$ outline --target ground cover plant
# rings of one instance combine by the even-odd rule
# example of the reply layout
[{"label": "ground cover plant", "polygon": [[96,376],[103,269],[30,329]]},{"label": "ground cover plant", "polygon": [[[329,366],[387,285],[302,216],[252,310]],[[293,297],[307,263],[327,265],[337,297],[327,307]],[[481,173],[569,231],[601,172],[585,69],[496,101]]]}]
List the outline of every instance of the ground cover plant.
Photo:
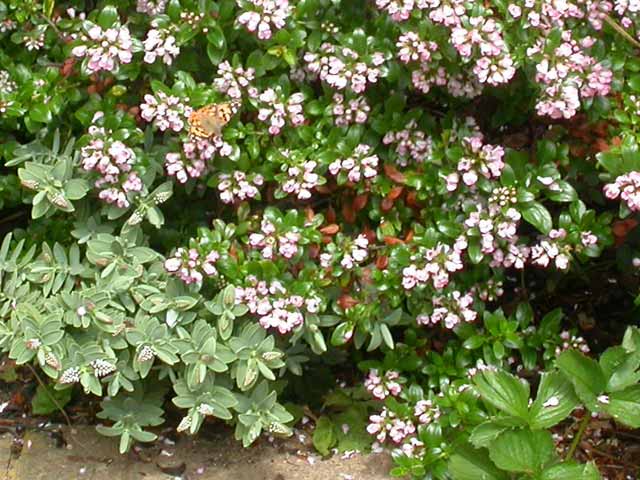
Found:
[{"label": "ground cover plant", "polygon": [[592,419],[608,420],[620,430],[640,428],[640,338],[634,301],[638,293],[640,182],[638,115],[640,108],[640,5],[633,1],[283,0],[4,1],[0,1],[0,197],[4,238],[0,250],[0,347],[16,365],[28,367],[41,379],[33,410],[52,413],[72,399],[99,399],[98,432],[119,438],[121,453],[137,442],[154,442],[158,426],[178,412],[177,431],[194,435],[212,421],[229,423],[245,447],[264,435],[289,435],[304,411],[315,411],[314,444],[320,453],[387,448],[394,452],[394,475],[441,479],[601,479],[595,456],[577,455]]}]

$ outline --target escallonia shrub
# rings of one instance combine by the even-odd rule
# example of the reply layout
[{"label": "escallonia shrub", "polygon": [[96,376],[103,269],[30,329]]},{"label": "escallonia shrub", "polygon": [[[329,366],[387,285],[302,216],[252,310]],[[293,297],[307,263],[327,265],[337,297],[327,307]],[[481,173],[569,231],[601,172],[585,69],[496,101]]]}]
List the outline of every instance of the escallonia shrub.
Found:
[{"label": "escallonia shrub", "polygon": [[[120,438],[120,451],[155,439],[169,400],[182,415],[177,429],[194,435],[210,416],[234,425],[236,438],[247,447],[263,433],[289,435],[300,410],[281,401],[287,385],[319,363],[362,372],[361,383],[326,394],[323,405],[335,412],[318,418],[313,442],[321,453],[387,447],[394,450],[395,474],[426,478],[600,478],[595,465],[572,462],[575,444],[561,462],[548,431],[579,407],[640,428],[640,347],[637,330],[629,328],[621,345],[604,351],[597,362],[565,310],[544,306],[544,297],[559,283],[589,269],[603,255],[616,256],[620,271],[632,273],[640,264],[631,231],[640,207],[640,154],[638,150],[640,7],[628,1],[298,0],[0,1],[0,153],[2,160],[0,202],[11,213],[0,250],[0,348],[19,365],[36,365],[58,392],[76,391],[102,398],[98,432]],[[19,223],[25,209],[33,220]],[[532,382],[539,394],[530,400]]]}]

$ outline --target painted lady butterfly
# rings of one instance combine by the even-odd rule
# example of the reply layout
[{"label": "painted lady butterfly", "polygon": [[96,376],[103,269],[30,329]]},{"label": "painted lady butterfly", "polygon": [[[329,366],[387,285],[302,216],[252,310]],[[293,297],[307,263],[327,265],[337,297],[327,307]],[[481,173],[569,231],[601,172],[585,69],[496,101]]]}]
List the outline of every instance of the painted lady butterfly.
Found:
[{"label": "painted lady butterfly", "polygon": [[231,118],[239,109],[239,102],[231,102],[229,103],[212,104],[193,111],[189,117],[189,134],[196,137],[205,138],[220,137],[222,128],[229,122]]}]

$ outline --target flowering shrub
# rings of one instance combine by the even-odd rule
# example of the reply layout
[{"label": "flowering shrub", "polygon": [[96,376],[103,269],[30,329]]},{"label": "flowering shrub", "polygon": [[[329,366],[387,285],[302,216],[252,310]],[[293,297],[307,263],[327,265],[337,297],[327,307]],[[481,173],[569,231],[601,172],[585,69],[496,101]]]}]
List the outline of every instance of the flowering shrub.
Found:
[{"label": "flowering shrub", "polygon": [[[157,438],[152,429],[162,423],[165,400],[183,412],[177,430],[195,434],[211,416],[230,423],[245,447],[264,433],[290,434],[295,412],[282,406],[298,376],[337,357],[346,371],[358,367],[363,384],[326,395],[326,405],[340,407],[319,419],[313,441],[319,451],[392,446],[397,474],[425,478],[475,479],[471,466],[483,469],[486,478],[599,478],[595,466],[558,461],[547,429],[566,419],[578,405],[638,428],[638,332],[630,328],[622,345],[592,361],[588,341],[578,331],[570,305],[548,305],[544,297],[599,268],[599,258],[617,256],[617,269],[632,277],[640,262],[633,230],[640,207],[640,160],[637,131],[640,87],[636,32],[640,9],[624,1],[474,2],[459,0],[156,0],[97,2],[90,12],[75,2],[0,2],[0,127],[3,133],[0,199],[6,208],[30,210],[32,222],[9,229],[0,249],[0,347],[18,364],[36,364],[58,389],[73,389],[102,398],[99,432],[120,437],[120,450]],[[536,399],[529,405],[529,386],[517,376],[541,378]],[[516,443],[538,463],[532,465],[507,450]]]}]

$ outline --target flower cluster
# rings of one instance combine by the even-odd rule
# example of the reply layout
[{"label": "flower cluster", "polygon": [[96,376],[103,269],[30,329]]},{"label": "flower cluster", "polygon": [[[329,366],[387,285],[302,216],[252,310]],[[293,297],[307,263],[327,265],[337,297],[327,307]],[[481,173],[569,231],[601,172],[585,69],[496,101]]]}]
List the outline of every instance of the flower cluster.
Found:
[{"label": "flower cluster", "polygon": [[164,12],[168,2],[168,0],[137,0],[137,4],[136,8],[137,12],[146,14],[150,16],[155,16],[163,13]]},{"label": "flower cluster", "polygon": [[217,188],[220,193],[220,198],[224,203],[231,204],[238,200],[259,199],[260,195],[259,187],[263,185],[264,179],[262,175],[258,174],[246,174],[245,172],[236,170],[232,174],[222,173],[218,174],[218,184]]},{"label": "flower cluster", "polygon": [[176,39],[173,34],[171,28],[160,28],[156,22],[152,22],[152,28],[147,34],[146,38],[143,42],[144,50],[144,62],[149,63],[154,63],[159,57],[165,65],[170,65],[173,63],[174,58],[178,56],[180,52],[180,48],[176,43]]},{"label": "flower cluster", "polygon": [[436,67],[429,63],[424,62],[411,72],[412,84],[419,91],[425,94],[432,90],[432,86],[441,87],[445,87],[450,94],[455,97],[473,99],[482,93],[482,86],[475,77],[471,77],[465,72],[454,74],[450,73],[446,68],[441,66]]},{"label": "flower cluster", "polygon": [[516,244],[519,238],[517,231],[521,217],[520,213],[514,206],[517,201],[515,188],[500,187],[493,190],[488,206],[477,204],[474,210],[469,213],[463,224],[465,228],[465,234],[468,238],[479,237],[481,254],[494,256],[492,265],[503,265],[508,268],[512,266],[518,269],[523,269],[528,255],[528,249],[524,250]]},{"label": "flower cluster", "polygon": [[153,125],[161,131],[170,130],[177,132],[182,131],[191,112],[191,107],[184,104],[180,98],[174,95],[168,95],[161,91],[159,91],[153,95],[147,93],[144,97],[144,102],[140,106],[140,114],[142,118],[148,122],[153,122]]},{"label": "flower cluster", "polygon": [[402,390],[402,386],[399,382],[400,378],[399,372],[391,370],[388,371],[381,377],[377,369],[371,369],[368,374],[364,382],[365,388],[376,398],[383,401],[388,395],[398,396]]},{"label": "flower cluster", "polygon": [[25,36],[24,41],[25,47],[30,51],[37,51],[43,48],[45,43],[45,33],[40,29],[35,29],[31,35]]},{"label": "flower cluster", "polygon": [[[462,178],[463,183],[472,188],[477,182],[480,175],[488,179],[495,178],[499,178],[505,165],[503,160],[504,156],[504,149],[500,146],[496,146],[487,144],[483,144],[483,139],[481,135],[475,135],[463,139],[463,144],[467,150],[464,157],[459,160],[457,169]],[[458,184],[459,178],[458,173],[454,173],[447,176],[447,190],[452,191],[456,189]]]},{"label": "flower cluster", "polygon": [[308,72],[318,77],[336,90],[349,89],[356,93],[363,93],[366,89],[368,84],[376,83],[382,75],[380,67],[385,61],[384,53],[375,52],[367,59],[363,58],[351,48],[336,45],[326,42],[321,45],[318,53],[306,52],[303,59],[307,63],[306,68]]},{"label": "flower cluster", "polygon": [[613,183],[606,184],[604,187],[604,194],[609,199],[616,199],[619,197],[625,202],[627,207],[633,212],[640,211],[640,172],[636,171],[632,171],[622,175],[618,176]]},{"label": "flower cluster", "polygon": [[80,380],[80,369],[77,367],[72,367],[65,370],[62,374],[59,379],[59,383],[64,384],[69,384],[78,383]]},{"label": "flower cluster", "polygon": [[353,240],[346,238],[340,249],[334,249],[330,252],[325,252],[320,255],[320,265],[324,268],[330,268],[336,260],[340,257],[340,266],[346,270],[351,270],[358,265],[362,264],[366,260],[368,256],[369,241],[365,234],[360,234]]},{"label": "flower cluster", "polygon": [[189,179],[202,177],[207,168],[207,162],[214,158],[216,154],[223,157],[229,156],[232,152],[232,147],[220,137],[215,137],[210,139],[193,138],[182,144],[182,153],[171,152],[166,154],[165,159],[165,168],[168,175],[173,176],[181,183],[186,183]]},{"label": "flower cluster", "polygon": [[153,360],[156,355],[156,351],[152,346],[148,345],[144,345],[139,349],[137,357],[137,361],[141,363]]},{"label": "flower cluster", "polygon": [[104,30],[99,25],[91,25],[86,34],[80,38],[81,44],[76,46],[72,50],[72,55],[79,58],[86,57],[87,59],[86,68],[88,73],[95,73],[101,71],[114,72],[118,70],[120,64],[127,64],[132,61],[133,53],[132,54],[133,42],[130,33],[127,27],[114,27]]},{"label": "flower cluster", "polygon": [[201,177],[206,170],[206,162],[203,160],[197,157],[190,159],[179,153],[171,152],[166,154],[164,165],[168,176],[175,176],[179,183],[186,183],[189,179]]},{"label": "flower cluster", "polygon": [[431,400],[421,400],[416,403],[414,410],[414,415],[418,420],[419,423],[423,425],[427,425],[439,419],[442,413],[439,407]]},{"label": "flower cluster", "polygon": [[415,4],[415,0],[376,0],[376,7],[387,12],[394,21],[399,22],[407,20],[410,16]]},{"label": "flower cluster", "polygon": [[434,309],[431,315],[425,314],[418,315],[416,319],[417,323],[425,326],[442,324],[446,329],[453,329],[462,322],[473,322],[477,317],[477,312],[472,309],[474,301],[472,294],[470,293],[463,294],[456,290],[444,296],[433,297],[432,301]]},{"label": "flower cluster", "polygon": [[414,434],[416,430],[415,426],[411,420],[399,418],[394,412],[384,407],[380,413],[369,416],[369,424],[367,427],[367,432],[372,435],[375,435],[377,440],[382,443],[389,437],[394,443],[399,444],[403,442],[408,437]]},{"label": "flower cluster", "polygon": [[[516,69],[512,56],[502,34],[503,26],[497,19],[491,16],[492,12],[482,8],[468,9],[469,5],[459,0],[444,2],[437,0],[377,0],[376,5],[388,13],[394,21],[404,21],[409,19],[415,8],[426,11],[431,21],[441,25],[447,29],[449,42],[461,57],[460,63],[474,65],[469,72],[453,73],[441,63],[441,55],[436,56],[432,54],[446,47],[431,40],[426,41],[414,30],[403,31],[396,42],[397,56],[402,63],[408,64],[411,69],[412,82],[415,88],[426,94],[431,90],[432,86],[445,86],[453,96],[472,98],[479,94],[483,84],[496,85],[507,83],[514,77]],[[472,78],[467,77],[472,73]]]},{"label": "flower cluster", "polygon": [[[463,265],[461,256],[462,252],[467,246],[465,239],[461,238],[452,247],[446,244],[439,243],[435,248],[426,248],[420,247],[419,255],[411,255],[412,264],[402,269],[402,285],[407,291],[417,287],[423,287],[431,282],[436,290],[440,290],[448,285],[450,278],[450,274],[462,269]],[[417,266],[422,263],[422,267]]]},{"label": "flower cluster", "polygon": [[260,250],[262,257],[266,259],[274,259],[276,252],[286,259],[293,259],[299,252],[298,243],[301,237],[300,233],[292,230],[286,232],[278,233],[275,225],[264,217],[261,222],[260,232],[251,233],[249,237],[249,245],[253,248]]},{"label": "flower cluster", "polygon": [[382,140],[385,145],[395,145],[395,152],[397,155],[397,163],[404,167],[408,165],[410,160],[416,163],[425,163],[431,159],[433,152],[433,143],[431,138],[423,131],[419,129],[415,120],[411,120],[403,129],[395,132],[391,131],[387,132]]},{"label": "flower cluster", "polygon": [[258,316],[260,325],[265,329],[276,328],[280,334],[285,334],[302,325],[304,321],[304,312],[315,313],[320,310],[320,299],[314,296],[306,298],[300,295],[290,295],[280,281],[275,280],[269,283],[265,281],[260,281],[251,276],[246,279],[251,285],[247,287],[236,287],[235,293],[236,303],[246,305],[251,313]]},{"label": "flower cluster", "polygon": [[237,100],[241,99],[244,91],[250,98],[254,98],[258,96],[258,91],[256,87],[252,86],[251,82],[255,79],[255,70],[252,68],[243,69],[240,65],[240,67],[233,68],[227,60],[218,65],[217,73],[218,77],[214,79],[213,83],[219,92],[227,95],[231,98]]},{"label": "flower cluster", "polygon": [[198,283],[202,283],[204,276],[210,277],[219,275],[215,265],[216,262],[221,256],[219,252],[215,250],[211,250],[205,257],[195,248],[186,249],[181,247],[176,250],[175,253],[164,262],[164,268],[169,274],[174,275],[180,279],[186,284]]},{"label": "flower cluster", "polygon": [[[379,161],[378,156],[372,153],[372,149],[369,145],[363,144],[359,144],[354,150],[351,156],[343,160],[337,159],[328,166],[329,172],[333,175],[337,176],[342,173],[346,176],[346,180],[353,183],[359,183],[362,179],[369,180],[374,180],[378,173],[377,169]],[[343,179],[339,176],[338,180],[340,184]]]},{"label": "flower cluster", "polygon": [[114,372],[117,369],[113,363],[103,359],[97,359],[90,362],[91,367],[94,369],[94,375],[99,378],[107,376]]},{"label": "flower cluster", "polygon": [[5,70],[0,70],[0,95],[8,95],[14,92],[17,88],[16,84],[11,78],[10,74]]},{"label": "flower cluster", "polygon": [[452,28],[450,40],[462,58],[466,60],[470,60],[476,51],[477,58],[473,68],[473,72],[480,83],[487,83],[494,86],[506,83],[512,79],[515,74],[514,62],[504,41],[501,30],[501,25],[493,18],[482,16],[469,16]]},{"label": "flower cluster", "polygon": [[570,349],[575,349],[580,351],[584,353],[590,353],[590,348],[585,339],[581,336],[572,335],[569,331],[565,330],[560,333],[560,339],[562,340],[562,344],[556,348],[555,352],[557,356],[563,351]]},{"label": "flower cluster", "polygon": [[279,135],[284,125],[287,118],[294,127],[302,125],[305,120],[303,112],[303,107],[304,95],[301,93],[295,93],[286,98],[279,92],[271,87],[260,94],[258,98],[260,105],[258,116],[259,120],[270,123],[268,130],[271,135]]},{"label": "flower cluster", "polygon": [[333,96],[332,113],[334,117],[335,124],[338,126],[348,126],[354,123],[361,124],[366,123],[370,110],[370,108],[365,97],[359,97],[345,101],[345,97],[339,93],[335,93]]},{"label": "flower cluster", "polygon": [[237,0],[238,6],[245,10],[237,18],[238,23],[245,26],[247,30],[253,33],[255,32],[259,40],[267,40],[271,38],[274,31],[279,30],[285,27],[287,19],[292,14],[292,9],[289,4],[289,0]]},{"label": "flower cluster", "polygon": [[413,62],[419,62],[423,64],[430,61],[432,57],[432,52],[437,51],[438,47],[437,43],[430,41],[426,41],[421,39],[418,33],[411,31],[401,34],[396,43],[396,47],[398,48],[397,56],[400,61],[407,64]]},{"label": "flower cluster", "polygon": [[[570,253],[571,245],[562,245],[560,242],[566,238],[567,234],[565,229],[561,228],[559,229],[552,229],[549,233],[548,238],[541,240],[538,244],[531,247],[530,254],[530,260],[532,264],[537,266],[546,267],[553,261],[559,270],[565,270],[569,267],[569,263],[571,259]],[[593,244],[593,240],[597,241],[597,238],[591,234],[584,237],[588,245]]]},{"label": "flower cluster", "polygon": [[[127,208],[130,204],[127,194],[141,191],[143,187],[142,181],[136,172],[131,169],[136,162],[135,152],[119,140],[113,140],[105,129],[94,124],[89,127],[88,132],[91,141],[80,150],[81,163],[84,170],[96,173],[100,176],[95,182],[95,187],[100,189],[99,198],[108,203],[114,204],[121,208]],[[100,111],[94,118],[94,123],[103,117]]]},{"label": "flower cluster", "polygon": [[[311,198],[311,190],[324,182],[324,178],[317,174],[315,170],[318,166],[317,162],[313,160],[303,162],[300,166],[294,165],[283,164],[282,168],[285,173],[285,180],[281,187],[282,191],[287,194],[294,195],[301,200],[306,200]],[[283,151],[284,157],[288,156],[288,151]]]},{"label": "flower cluster", "polygon": [[543,51],[544,45],[540,43],[528,49],[527,54],[532,56],[542,52],[542,57],[537,66],[536,80],[543,85],[543,92],[537,103],[536,108],[540,115],[546,115],[556,119],[573,117],[580,107],[580,100],[597,96],[605,96],[610,92],[613,73],[583,51],[596,43],[592,37],[586,37],[579,42],[573,39],[571,31],[567,30],[562,32],[562,43],[549,53]]}]

